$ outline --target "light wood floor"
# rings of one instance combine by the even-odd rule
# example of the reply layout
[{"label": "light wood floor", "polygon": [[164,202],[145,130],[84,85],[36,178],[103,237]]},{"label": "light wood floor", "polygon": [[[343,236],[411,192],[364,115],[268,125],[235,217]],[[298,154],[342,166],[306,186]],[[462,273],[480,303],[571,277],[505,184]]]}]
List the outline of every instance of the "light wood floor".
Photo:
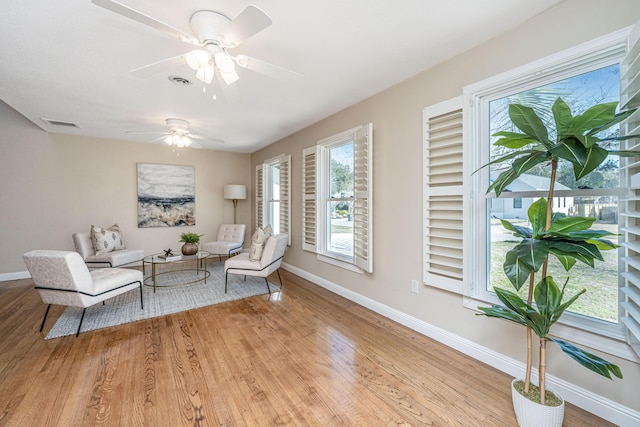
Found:
[{"label": "light wood floor", "polygon": [[[510,377],[283,270],[284,290],[271,296],[260,296],[105,329],[47,341],[38,331],[45,308],[29,279],[0,283],[0,426],[314,426],[516,426],[510,398]],[[564,426],[601,426],[612,425],[568,404]],[[45,329],[46,333],[62,310],[53,306]]]}]

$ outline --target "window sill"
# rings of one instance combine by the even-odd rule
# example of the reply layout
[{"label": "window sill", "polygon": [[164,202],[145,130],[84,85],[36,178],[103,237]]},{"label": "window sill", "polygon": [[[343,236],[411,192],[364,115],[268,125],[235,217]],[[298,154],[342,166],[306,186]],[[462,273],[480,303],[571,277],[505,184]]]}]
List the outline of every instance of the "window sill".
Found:
[{"label": "window sill", "polygon": [[[608,337],[573,326],[559,322],[554,325],[552,336],[603,352],[607,354],[637,363],[640,363],[640,358],[624,340]],[[463,300],[463,306],[477,312],[481,312],[476,308],[479,306],[491,305],[491,302],[484,301],[470,297],[464,295]]]},{"label": "window sill", "polygon": [[350,263],[343,261],[330,257],[324,255],[318,254],[317,257],[318,260],[338,267],[360,274],[363,274],[363,270],[356,266]]}]

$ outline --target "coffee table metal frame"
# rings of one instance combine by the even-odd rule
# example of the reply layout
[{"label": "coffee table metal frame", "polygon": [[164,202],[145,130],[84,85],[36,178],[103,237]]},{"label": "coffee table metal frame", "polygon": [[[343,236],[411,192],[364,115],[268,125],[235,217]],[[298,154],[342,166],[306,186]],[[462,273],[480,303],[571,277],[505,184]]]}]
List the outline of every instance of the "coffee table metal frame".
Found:
[{"label": "coffee table metal frame", "polygon": [[[197,254],[188,256],[182,255],[180,259],[168,260],[160,257],[161,253],[154,254],[144,257],[142,261],[143,267],[143,276],[145,276],[143,280],[145,286],[152,286],[155,294],[157,287],[166,287],[171,286],[186,285],[202,281],[206,284],[206,279],[210,276],[211,272],[207,270],[207,258],[211,256],[211,252],[207,251],[198,251]],[[174,285],[157,285],[157,277],[166,274],[170,274],[176,271],[188,271],[190,270],[195,271],[199,277],[201,271],[204,272],[203,277],[187,282]],[[180,265],[195,261],[196,269],[175,269],[159,272],[157,267],[161,265]],[[151,264],[151,275],[146,277],[146,264]]]}]

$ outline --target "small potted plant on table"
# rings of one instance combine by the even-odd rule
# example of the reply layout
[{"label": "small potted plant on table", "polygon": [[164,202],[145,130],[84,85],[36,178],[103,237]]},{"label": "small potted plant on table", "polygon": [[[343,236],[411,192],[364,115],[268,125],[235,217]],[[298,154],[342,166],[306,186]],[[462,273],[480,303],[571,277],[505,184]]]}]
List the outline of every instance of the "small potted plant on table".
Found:
[{"label": "small potted plant on table", "polygon": [[182,255],[195,255],[198,251],[198,244],[202,235],[199,235],[195,233],[190,232],[186,232],[181,234],[180,242],[185,242],[181,249]]}]

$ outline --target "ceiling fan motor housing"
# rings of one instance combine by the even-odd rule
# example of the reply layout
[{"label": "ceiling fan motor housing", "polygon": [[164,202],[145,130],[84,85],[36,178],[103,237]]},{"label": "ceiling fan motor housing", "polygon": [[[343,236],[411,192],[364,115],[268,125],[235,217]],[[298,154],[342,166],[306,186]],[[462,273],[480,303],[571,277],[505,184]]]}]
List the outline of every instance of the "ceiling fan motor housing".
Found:
[{"label": "ceiling fan motor housing", "polygon": [[194,13],[190,20],[191,27],[194,35],[203,45],[211,44],[211,43],[225,47],[223,38],[221,35],[221,31],[232,21],[226,16],[214,11],[202,10]]}]

